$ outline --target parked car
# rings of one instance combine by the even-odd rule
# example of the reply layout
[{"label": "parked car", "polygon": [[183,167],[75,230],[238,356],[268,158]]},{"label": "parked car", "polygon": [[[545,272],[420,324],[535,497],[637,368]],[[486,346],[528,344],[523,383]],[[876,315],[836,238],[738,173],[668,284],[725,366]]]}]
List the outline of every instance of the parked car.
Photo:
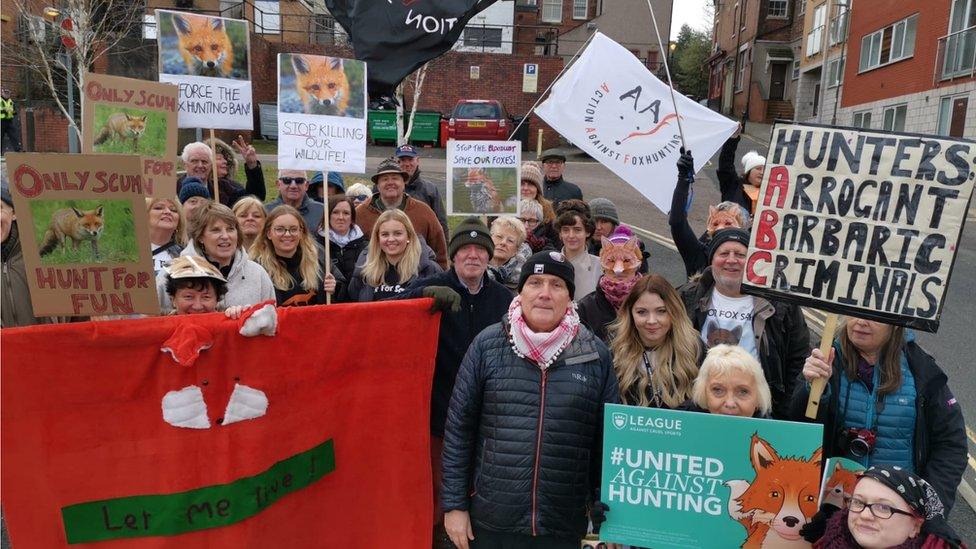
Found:
[{"label": "parked car", "polygon": [[443,147],[448,139],[465,140],[507,140],[511,129],[511,120],[503,105],[497,100],[485,100],[465,99],[458,102],[446,120],[442,120],[441,137]]}]

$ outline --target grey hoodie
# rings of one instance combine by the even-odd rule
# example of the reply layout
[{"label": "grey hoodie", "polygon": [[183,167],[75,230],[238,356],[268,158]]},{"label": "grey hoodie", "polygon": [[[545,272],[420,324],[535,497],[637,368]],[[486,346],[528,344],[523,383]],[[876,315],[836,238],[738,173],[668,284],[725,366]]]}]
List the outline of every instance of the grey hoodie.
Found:
[{"label": "grey hoodie", "polygon": [[[244,249],[238,249],[235,254],[234,259],[228,279],[228,290],[224,298],[218,305],[218,309],[223,309],[230,306],[241,305],[252,305],[267,300],[275,300],[275,290],[269,275],[260,265],[250,259]],[[156,285],[162,314],[168,314],[174,310],[170,298],[166,293],[166,269],[164,268],[157,274]],[[190,242],[180,256],[202,256],[195,248],[194,242]]]}]

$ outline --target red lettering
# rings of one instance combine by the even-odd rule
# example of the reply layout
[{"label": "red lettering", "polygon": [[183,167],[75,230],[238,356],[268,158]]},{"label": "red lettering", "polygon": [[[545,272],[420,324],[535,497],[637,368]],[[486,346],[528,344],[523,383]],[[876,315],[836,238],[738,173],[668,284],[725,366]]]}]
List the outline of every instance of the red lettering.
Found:
[{"label": "red lettering", "polygon": [[775,191],[779,191],[776,200],[776,208],[783,208],[789,188],[789,170],[784,166],[778,166],[771,169],[768,184],[767,182],[766,191],[762,202],[764,206],[770,206],[772,200],[772,196]]},{"label": "red lettering", "polygon": [[771,262],[771,253],[767,251],[756,251],[747,260],[746,274],[747,280],[751,283],[762,286],[767,284],[767,277],[759,275],[755,272],[755,264],[759,261]]},{"label": "red lettering", "polygon": [[778,224],[778,215],[774,210],[766,209],[761,211],[758,217],[759,222],[757,228],[757,235],[755,245],[758,248],[768,250],[775,249],[777,245],[776,235],[773,229]]},{"label": "red lettering", "polygon": [[84,301],[82,300],[87,300],[88,296],[87,294],[72,294],[71,297],[72,308],[75,315],[80,314],[83,309],[84,305]]},{"label": "red lettering", "polygon": [[603,91],[609,93],[609,86],[604,82],[600,87]]},{"label": "red lettering", "polygon": [[[13,175],[14,183],[20,193],[27,198],[32,198],[38,196],[43,192],[44,186],[43,176],[32,167],[26,164],[23,164],[15,170]],[[32,180],[28,186],[25,176],[30,176]]]}]

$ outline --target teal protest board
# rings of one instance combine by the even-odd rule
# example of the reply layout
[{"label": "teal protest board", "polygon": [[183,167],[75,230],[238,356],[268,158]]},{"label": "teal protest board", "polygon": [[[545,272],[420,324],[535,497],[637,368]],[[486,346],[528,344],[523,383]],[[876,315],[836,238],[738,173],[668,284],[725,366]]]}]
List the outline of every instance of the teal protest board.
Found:
[{"label": "teal protest board", "polygon": [[816,513],[821,481],[820,457],[823,428],[819,425],[607,404],[605,415],[601,500],[608,505],[607,520],[601,530],[601,540],[655,548],[802,547],[799,529]]}]

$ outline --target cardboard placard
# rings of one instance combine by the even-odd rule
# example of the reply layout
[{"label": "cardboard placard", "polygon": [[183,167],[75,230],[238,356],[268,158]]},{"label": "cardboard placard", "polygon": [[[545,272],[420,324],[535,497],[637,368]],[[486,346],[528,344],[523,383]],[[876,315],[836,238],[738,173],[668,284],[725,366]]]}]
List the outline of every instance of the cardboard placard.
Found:
[{"label": "cardboard placard", "polygon": [[280,169],[315,170],[364,173],[366,165],[366,90],[367,68],[365,63],[359,60],[292,53],[280,53],[278,57],[278,164]]},{"label": "cardboard placard", "polygon": [[961,139],[804,124],[776,123],[756,209],[742,287],[744,292],[851,316],[936,332],[976,176],[976,142]]},{"label": "cardboard placard", "polygon": [[176,165],[178,134],[177,108],[179,88],[174,85],[88,72],[85,76],[86,84],[82,95],[83,115],[82,153],[117,153],[141,155],[144,172],[144,183],[147,196],[176,197]]},{"label": "cardboard placard", "polygon": [[12,153],[7,156],[7,167],[11,193],[14,201],[33,309],[35,316],[90,316],[94,315],[159,314],[159,309],[151,257],[142,162],[138,156],[98,154],[40,154]]},{"label": "cardboard placard", "polygon": [[249,30],[248,21],[157,9],[159,81],[179,84],[179,128],[239,129],[250,130],[254,127],[252,104],[252,87],[250,79]]},{"label": "cardboard placard", "polygon": [[[823,425],[607,404],[605,413],[601,500],[610,507],[600,533],[601,540],[657,548],[800,547],[799,529],[817,512]],[[767,497],[774,489],[781,494],[778,498]],[[770,514],[780,520],[765,520]]]},{"label": "cardboard placard", "polygon": [[521,141],[471,141],[449,140],[447,147],[447,214],[455,215],[517,214],[520,194]]}]

